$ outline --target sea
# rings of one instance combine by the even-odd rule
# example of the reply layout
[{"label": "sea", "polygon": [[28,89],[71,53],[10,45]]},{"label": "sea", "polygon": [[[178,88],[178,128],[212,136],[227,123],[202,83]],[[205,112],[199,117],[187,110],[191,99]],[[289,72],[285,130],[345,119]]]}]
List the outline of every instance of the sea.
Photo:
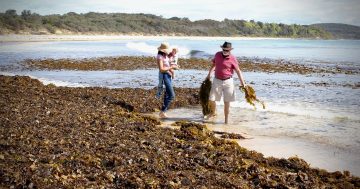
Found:
[{"label": "sea", "polygon": [[[259,99],[265,102],[266,108],[259,106],[255,108],[245,102],[244,95],[240,90],[236,91],[236,101],[231,104],[229,124],[224,125],[223,104],[220,100],[217,104],[218,116],[212,120],[203,120],[200,106],[171,109],[168,113],[173,119],[168,119],[165,123],[181,119],[197,122],[204,123],[212,130],[237,133],[243,134],[247,139],[237,141],[241,146],[262,153],[266,156],[282,158],[297,156],[307,161],[311,166],[332,171],[340,171],[349,170],[352,174],[360,176],[360,46],[360,40],[323,40],[289,39],[245,38],[164,38],[158,37],[153,39],[149,38],[129,39],[74,41],[5,42],[0,42],[0,75],[26,75],[40,80],[45,84],[53,83],[58,86],[79,87],[87,87],[92,86],[113,88],[136,87],[151,89],[157,85],[157,70],[151,68],[142,70],[124,71],[107,70],[101,71],[51,70],[43,70],[27,69],[21,62],[26,59],[47,59],[72,58],[77,59],[116,56],[155,56],[160,43],[165,41],[178,48],[180,57],[187,58],[191,57],[209,59],[218,51],[225,40],[231,42],[234,48],[232,53],[240,59],[249,59],[255,62],[265,62],[274,63],[278,61],[285,61],[289,63],[321,67],[337,67],[347,70],[355,70],[354,74],[314,73],[305,74],[287,73],[243,72],[246,83],[253,86]],[[174,87],[182,87],[199,88],[207,74],[207,70],[183,70],[179,69],[174,80]],[[235,77],[236,87],[241,82]],[[180,66],[187,63],[179,61]]]}]

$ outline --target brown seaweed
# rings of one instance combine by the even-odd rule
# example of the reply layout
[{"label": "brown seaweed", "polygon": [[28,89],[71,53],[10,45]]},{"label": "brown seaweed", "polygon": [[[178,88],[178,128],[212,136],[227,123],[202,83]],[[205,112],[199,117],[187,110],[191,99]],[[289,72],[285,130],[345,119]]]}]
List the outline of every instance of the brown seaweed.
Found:
[{"label": "brown seaweed", "polygon": [[[160,122],[155,118],[138,113],[150,111],[159,105],[149,102],[144,104],[142,97],[154,95],[156,90],[132,89],[109,89],[97,87],[81,88],[56,87],[52,85],[43,85],[40,81],[26,77],[18,76],[14,77],[0,76],[0,188],[360,188],[360,178],[351,175],[348,171],[331,173],[324,170],[311,168],[304,160],[295,157],[287,159],[265,158],[262,154],[244,149],[235,142],[215,137],[203,124],[184,122],[176,122],[180,129],[174,129],[159,127]],[[195,99],[189,101],[181,100],[174,103],[174,107],[180,107],[187,104],[194,105],[200,102]],[[176,91],[187,98],[197,94],[198,90],[184,90]]]},{"label": "brown seaweed", "polygon": [[213,115],[215,112],[215,105],[209,101],[209,97],[212,83],[211,82],[209,78],[206,78],[202,83],[200,88],[199,95],[200,99],[200,103],[202,107],[202,112],[204,116],[211,115]]},{"label": "brown seaweed", "polygon": [[263,108],[264,109],[265,109],[265,105],[264,102],[259,100],[256,96],[255,90],[254,90],[252,86],[248,85],[244,86],[246,87],[240,86],[240,90],[245,93],[245,97],[246,101],[256,109],[255,103],[253,102],[257,102],[261,104]]},{"label": "brown seaweed", "polygon": [[[151,68],[156,69],[157,67],[156,61],[154,57],[138,56],[119,56],[117,57],[103,57],[79,59],[70,59],[66,58],[62,59],[28,59],[22,62],[26,67],[38,69],[60,70],[64,69],[69,70],[126,70],[147,69]],[[277,60],[270,62],[265,60],[261,62],[254,60],[245,60],[237,59],[241,65],[242,71],[249,72],[287,73],[297,73],[302,74],[323,73],[336,74],[334,73],[356,74],[360,73],[360,69],[348,70],[343,68],[333,67],[318,67],[296,64],[282,60]],[[180,58],[178,62],[182,62],[181,69],[187,69],[208,70],[209,68],[210,61],[206,59],[191,58],[189,59]]]}]

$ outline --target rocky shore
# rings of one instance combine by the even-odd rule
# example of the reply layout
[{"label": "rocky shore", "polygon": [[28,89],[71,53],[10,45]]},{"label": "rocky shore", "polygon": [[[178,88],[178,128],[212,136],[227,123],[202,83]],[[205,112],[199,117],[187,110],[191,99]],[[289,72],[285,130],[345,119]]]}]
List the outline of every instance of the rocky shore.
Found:
[{"label": "rocky shore", "polygon": [[[148,69],[156,69],[157,67],[155,57],[137,56],[121,56],[117,57],[105,57],[85,59],[31,59],[23,61],[22,64],[31,69],[40,69],[59,70],[63,69],[68,70],[82,70],[86,71],[93,70],[125,70]],[[348,74],[359,74],[360,70],[349,70],[338,67],[318,67],[307,65],[294,64],[283,60],[273,61],[274,62],[262,61],[253,61],[249,59],[239,59],[240,67],[242,71],[255,72],[278,73],[294,73],[303,74],[322,73],[335,74],[339,73]],[[189,58],[190,59],[179,58],[180,69],[187,69],[208,70],[211,63],[209,59]]]},{"label": "rocky shore", "polygon": [[[352,176],[348,171],[331,173],[324,170],[311,168],[303,159],[295,157],[287,159],[264,158],[262,154],[242,148],[235,142],[217,137],[203,125],[186,122],[175,122],[180,129],[165,128],[160,126],[161,122],[156,118],[142,114],[159,110],[160,102],[153,98],[156,90],[133,89],[79,88],[56,87],[52,85],[44,85],[37,80],[28,77],[12,76],[0,76],[0,188],[360,188],[360,178]],[[199,104],[198,90],[194,89],[178,89],[176,91],[177,97],[172,108]],[[116,59],[118,58],[106,58],[101,60]]]}]

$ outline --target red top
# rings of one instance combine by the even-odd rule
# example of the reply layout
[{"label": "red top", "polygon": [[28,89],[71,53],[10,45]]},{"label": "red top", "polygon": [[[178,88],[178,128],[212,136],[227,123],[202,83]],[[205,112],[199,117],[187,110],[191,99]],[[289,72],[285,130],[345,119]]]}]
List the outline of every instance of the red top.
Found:
[{"label": "red top", "polygon": [[222,51],[220,51],[216,53],[214,58],[212,61],[215,65],[215,77],[218,79],[226,79],[232,77],[233,73],[233,70],[238,68],[238,62],[234,55],[230,55],[226,57],[223,56]]}]

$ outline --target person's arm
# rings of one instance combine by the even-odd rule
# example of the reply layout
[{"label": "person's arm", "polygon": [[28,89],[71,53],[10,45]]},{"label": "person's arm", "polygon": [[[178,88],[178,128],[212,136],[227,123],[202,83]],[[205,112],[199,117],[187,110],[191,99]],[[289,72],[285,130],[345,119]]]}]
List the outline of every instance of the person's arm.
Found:
[{"label": "person's arm", "polygon": [[163,60],[161,59],[157,59],[157,61],[158,67],[160,72],[165,73],[168,71],[173,68],[173,66],[169,67],[165,67],[163,63]]},{"label": "person's arm", "polygon": [[242,73],[239,67],[238,66],[235,70],[237,74],[240,81],[241,86],[244,87],[246,86],[244,85],[246,85],[244,80],[243,77]]},{"label": "person's arm", "polygon": [[214,62],[209,70],[209,72],[206,78],[209,79],[210,79],[211,75],[215,68],[215,64]]}]

